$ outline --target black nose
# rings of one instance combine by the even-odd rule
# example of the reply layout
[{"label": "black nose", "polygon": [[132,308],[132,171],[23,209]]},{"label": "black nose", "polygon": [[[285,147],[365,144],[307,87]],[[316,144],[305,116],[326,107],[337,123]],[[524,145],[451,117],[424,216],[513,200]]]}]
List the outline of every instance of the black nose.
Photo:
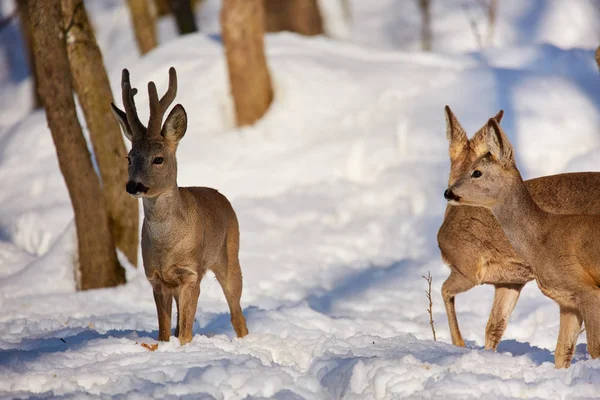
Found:
[{"label": "black nose", "polygon": [[129,181],[128,181],[126,185],[126,191],[130,194],[136,194],[141,192],[146,193],[148,190],[148,188],[144,186],[141,182]]},{"label": "black nose", "polygon": [[446,189],[444,192],[444,198],[447,200],[451,200],[455,198],[455,196],[451,190],[450,189]]},{"label": "black nose", "polygon": [[126,189],[127,193],[132,194],[136,194],[137,192],[137,182],[132,181],[128,181],[126,185]]}]

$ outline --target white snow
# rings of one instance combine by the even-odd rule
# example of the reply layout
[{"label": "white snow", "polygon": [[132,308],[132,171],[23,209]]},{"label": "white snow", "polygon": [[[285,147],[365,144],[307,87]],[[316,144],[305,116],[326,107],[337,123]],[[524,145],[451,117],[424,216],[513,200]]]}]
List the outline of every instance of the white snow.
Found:
[{"label": "white snow", "polygon": [[[252,127],[235,129],[218,24],[219,0],[207,0],[197,16],[203,33],[177,39],[171,18],[159,21],[161,46],[141,59],[137,54],[125,4],[118,0],[86,2],[95,25],[116,98],[120,100],[119,83],[121,68],[130,68],[141,120],[149,116],[145,84],[151,79],[164,91],[170,65],[177,67],[180,85],[177,99],[188,111],[189,127],[178,151],[180,185],[205,185],[217,188],[231,200],[241,223],[241,260],[244,277],[243,307],[251,334],[240,340],[234,337],[224,296],[212,274],[204,277],[192,343],[181,347],[175,337],[152,352],[141,346],[157,344],[157,320],[151,289],[142,271],[126,264],[128,284],[111,289],[76,293],[73,266],[76,250],[72,211],[43,111],[29,113],[31,83],[19,69],[20,77],[11,76],[10,59],[0,57],[0,397],[7,398],[246,398],[309,399],[468,398],[595,398],[600,388],[600,361],[588,359],[582,334],[573,366],[566,370],[554,370],[553,352],[558,332],[558,308],[531,283],[522,294],[497,353],[483,351],[484,332],[494,290],[481,286],[457,297],[458,319],[469,348],[452,347],[439,288],[450,272],[440,259],[435,237],[446,207],[443,199],[449,168],[442,106],[449,104],[470,133],[502,108],[506,113],[502,123],[517,148],[518,163],[526,178],[565,171],[600,170],[600,81],[594,59],[600,22],[594,1],[500,1],[495,46],[479,50],[459,2],[433,2],[434,53],[419,53],[419,20],[416,2],[353,0],[350,25],[333,0],[322,0],[331,37],[304,38],[288,33],[269,35],[265,41],[275,87],[275,102],[262,120]],[[433,275],[433,309],[438,342],[432,340],[423,275]],[[15,53],[19,48],[16,23],[0,33],[0,51]],[[0,0],[0,15],[10,12],[13,2]],[[479,15],[480,30],[485,35],[486,21]]]}]

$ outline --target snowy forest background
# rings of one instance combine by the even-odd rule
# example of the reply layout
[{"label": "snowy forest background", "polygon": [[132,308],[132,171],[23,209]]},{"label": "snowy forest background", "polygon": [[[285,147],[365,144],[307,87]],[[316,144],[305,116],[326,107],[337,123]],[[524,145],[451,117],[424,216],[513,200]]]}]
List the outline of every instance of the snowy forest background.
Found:
[{"label": "snowy forest background", "polygon": [[[421,2],[414,0],[318,0],[323,34],[309,36],[292,32],[267,33],[264,48],[273,86],[273,102],[257,123],[238,128],[221,34],[221,0],[195,1],[195,23],[200,31],[180,36],[174,15],[167,13],[156,20],[156,47],[141,56],[128,2],[120,0],[84,1],[116,103],[121,106],[120,71],[127,67],[140,94],[135,98],[142,122],[148,119],[147,81],[153,80],[161,93],[166,90],[169,66],[177,67],[179,82],[178,100],[188,111],[188,131],[178,150],[179,185],[216,187],[231,200],[241,223],[241,265],[244,276],[242,303],[250,335],[235,340],[222,290],[210,273],[203,281],[192,342],[182,347],[176,338],[149,351],[157,341],[156,312],[152,292],[141,267],[136,268],[122,251],[115,254],[125,270],[127,284],[82,292],[80,272],[73,269],[78,255],[73,209],[43,108],[35,109],[34,85],[17,5],[22,1],[0,0],[0,397],[7,398],[176,398],[380,399],[389,398],[595,398],[600,388],[600,361],[589,360],[582,333],[572,367],[555,371],[553,353],[558,333],[558,307],[530,282],[522,293],[497,353],[483,351],[484,332],[493,296],[492,287],[479,286],[457,297],[458,318],[468,348],[452,347],[440,289],[450,270],[441,261],[435,237],[447,207],[442,195],[447,183],[449,168],[443,106],[450,105],[470,135],[501,109],[506,111],[502,124],[517,150],[518,165],[525,178],[570,171],[600,171],[600,79],[594,53],[600,42],[600,2],[593,0],[429,0],[430,35],[423,31]],[[433,314],[438,341],[432,340],[423,275],[432,275]],[[80,101],[76,110],[86,139],[92,137]],[[496,4],[492,20],[489,5]]]}]

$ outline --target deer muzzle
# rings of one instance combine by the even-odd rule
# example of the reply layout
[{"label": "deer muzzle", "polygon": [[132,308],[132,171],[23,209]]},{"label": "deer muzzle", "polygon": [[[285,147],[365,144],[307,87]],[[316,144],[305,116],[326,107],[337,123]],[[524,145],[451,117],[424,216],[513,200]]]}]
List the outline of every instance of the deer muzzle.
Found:
[{"label": "deer muzzle", "polygon": [[135,197],[137,197],[148,192],[149,188],[144,185],[140,182],[130,181],[128,181],[126,185],[126,192]]},{"label": "deer muzzle", "polygon": [[444,198],[450,202],[451,203],[455,202],[459,202],[460,198],[461,197],[457,195],[449,188],[444,191]]}]

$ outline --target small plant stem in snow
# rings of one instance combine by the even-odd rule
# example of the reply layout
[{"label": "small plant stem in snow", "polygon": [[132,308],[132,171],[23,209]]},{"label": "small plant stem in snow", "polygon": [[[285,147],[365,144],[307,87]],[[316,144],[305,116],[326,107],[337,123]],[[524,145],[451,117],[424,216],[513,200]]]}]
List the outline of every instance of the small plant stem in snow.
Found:
[{"label": "small plant stem in snow", "polygon": [[428,289],[426,291],[426,296],[429,302],[429,306],[427,310],[429,314],[430,325],[431,327],[434,341],[437,341],[432,311],[432,301],[431,292],[432,278],[430,273],[428,270],[428,275],[422,277],[427,281],[428,285]]}]

